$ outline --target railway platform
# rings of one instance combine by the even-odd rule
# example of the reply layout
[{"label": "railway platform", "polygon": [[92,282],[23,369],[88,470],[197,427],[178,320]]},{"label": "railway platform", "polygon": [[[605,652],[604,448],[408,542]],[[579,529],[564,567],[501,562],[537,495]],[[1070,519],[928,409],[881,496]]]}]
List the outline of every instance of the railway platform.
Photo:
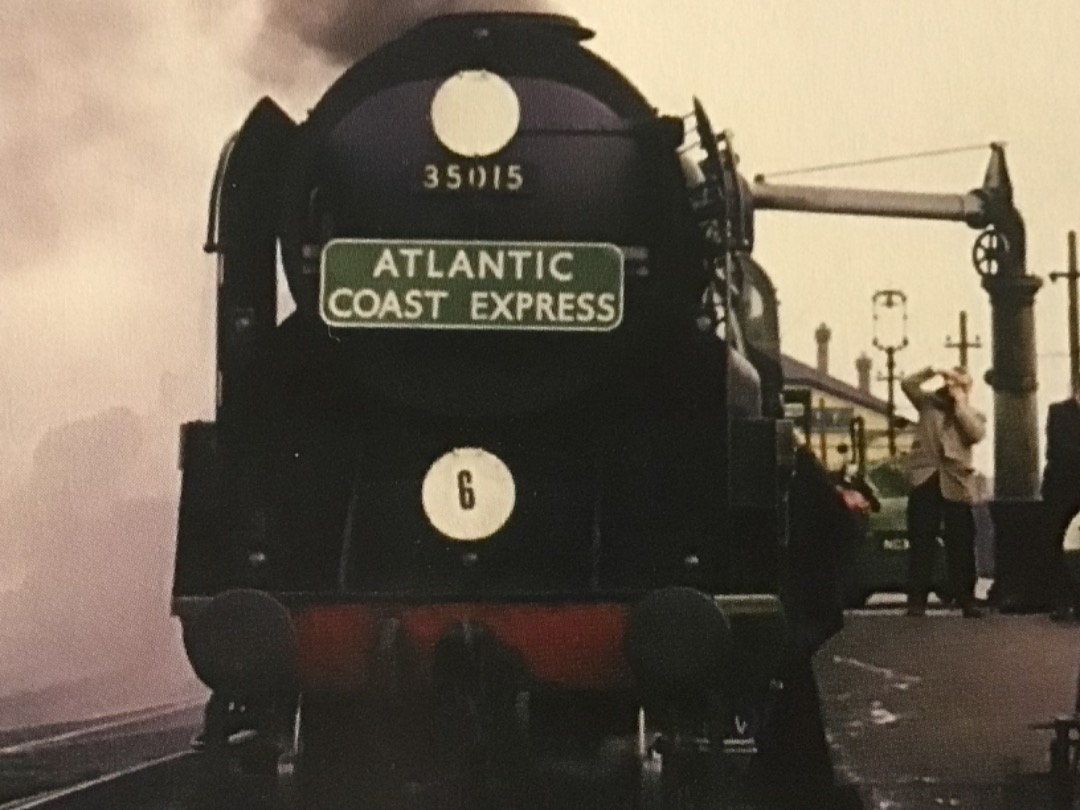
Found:
[{"label": "railway platform", "polygon": [[906,617],[901,604],[885,604],[847,613],[845,630],[823,647],[815,662],[837,778],[857,785],[867,808],[875,810],[936,810],[943,807],[985,810],[1053,810],[1070,805],[1054,804],[1049,753],[1053,730],[1032,728],[1074,711],[1080,665],[1080,624],[1057,624],[1045,614],[1004,615],[991,611],[982,619],[964,620],[958,610],[933,609],[923,618]]}]

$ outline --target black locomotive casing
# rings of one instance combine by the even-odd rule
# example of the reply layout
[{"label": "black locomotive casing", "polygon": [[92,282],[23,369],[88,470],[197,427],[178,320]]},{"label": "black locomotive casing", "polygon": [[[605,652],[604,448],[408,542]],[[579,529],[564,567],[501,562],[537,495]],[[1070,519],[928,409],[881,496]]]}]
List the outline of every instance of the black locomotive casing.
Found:
[{"label": "black locomotive casing", "polygon": [[[613,370],[655,353],[697,306],[707,278],[701,269],[681,172],[672,155],[683,137],[679,123],[660,119],[631,85],[577,42],[581,31],[569,23],[534,25],[512,16],[444,19],[427,24],[347,72],[317,105],[304,127],[299,157],[286,192],[287,220],[283,246],[290,287],[301,311],[314,317],[317,307],[317,252],[329,237],[613,244],[628,250],[625,319],[618,330],[584,336],[562,332],[383,331],[336,335],[341,341],[359,343],[350,364],[359,385],[375,388],[404,405],[457,416],[506,418],[520,412],[541,410],[579,395]],[[478,68],[505,78],[520,99],[521,122],[515,136],[497,155],[463,159],[438,142],[431,121],[432,98],[449,76]],[[517,168],[522,185],[514,190],[489,187],[497,170],[506,178]],[[469,177],[482,172],[490,179],[487,188],[469,188]],[[456,168],[464,187],[452,191],[447,178]],[[433,173],[439,179],[435,189],[425,187]],[[305,264],[303,245],[314,245]]]},{"label": "black locomotive casing", "polygon": [[[679,121],[661,118],[622,76],[579,43],[584,33],[569,21],[532,15],[462,15],[426,23],[347,71],[297,128],[263,102],[238,136],[219,181],[218,242],[223,268],[219,316],[220,405],[216,424],[189,427],[175,594],[187,598],[247,585],[311,599],[501,600],[616,599],[670,585],[692,585],[710,593],[776,593],[776,424],[766,420],[741,452],[762,448],[751,475],[732,466],[730,433],[737,417],[759,417],[752,406],[737,414],[730,403],[761,401],[757,374],[715,334],[704,302],[712,274],[676,153],[684,135]],[[620,324],[605,331],[403,328],[401,323],[337,329],[320,316],[320,261],[331,240],[615,245],[623,255],[623,304]],[[517,499],[507,523],[483,542],[460,543],[439,532],[423,509],[421,491],[433,462],[456,448],[480,448],[502,460],[513,476]],[[506,147],[486,157],[462,157],[440,143],[431,123],[432,99],[449,76],[473,70],[489,71],[509,83],[520,102],[520,126]],[[277,243],[297,312],[278,325],[267,297]],[[470,186],[469,179],[494,174],[522,179],[517,189]],[[463,187],[431,180],[457,175]],[[732,475],[744,484],[732,500]]]},{"label": "black locomotive casing", "polygon": [[[280,756],[273,769],[291,797],[294,773],[306,806],[434,806],[532,807],[554,779],[579,780],[601,801],[553,802],[551,806],[649,806],[683,794],[680,779],[702,773],[736,792],[782,690],[789,638],[778,591],[794,445],[781,411],[775,290],[743,252],[749,247],[730,142],[724,156],[699,104],[693,116],[704,159],[694,163],[682,120],[661,117],[622,75],[580,44],[589,33],[561,16],[490,14],[448,16],[423,24],[346,71],[299,126],[264,98],[225,149],[215,183],[208,248],[218,254],[217,410],[214,421],[185,425],[174,603],[192,670],[213,691],[203,736],[210,763],[262,768],[264,750],[233,763],[232,733],[246,724]],[[279,322],[277,280],[282,270],[296,309]],[[659,761],[641,742],[656,731]]]}]

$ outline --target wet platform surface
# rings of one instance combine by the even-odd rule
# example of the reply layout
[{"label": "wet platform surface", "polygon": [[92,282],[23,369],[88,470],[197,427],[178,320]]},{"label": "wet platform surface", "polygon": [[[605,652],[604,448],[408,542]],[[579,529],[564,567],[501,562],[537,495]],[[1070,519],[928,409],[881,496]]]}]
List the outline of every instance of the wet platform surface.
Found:
[{"label": "wet platform surface", "polygon": [[906,617],[899,606],[849,612],[845,630],[820,650],[815,663],[838,779],[858,785],[867,807],[876,810],[935,810],[943,807],[984,808],[988,810],[1038,810],[1049,807],[1049,732],[1032,730],[1030,724],[1073,712],[1080,666],[1080,625],[1055,624],[1045,615],[988,615],[980,619],[962,619],[958,611],[930,610],[925,618]]}]

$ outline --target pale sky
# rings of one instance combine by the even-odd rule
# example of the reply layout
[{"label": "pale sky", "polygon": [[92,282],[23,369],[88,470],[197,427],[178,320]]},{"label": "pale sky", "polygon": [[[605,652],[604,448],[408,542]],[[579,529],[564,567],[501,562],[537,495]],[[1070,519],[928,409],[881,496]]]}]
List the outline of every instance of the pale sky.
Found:
[{"label": "pale sky", "polygon": [[[211,415],[213,353],[212,263],[201,252],[210,182],[220,146],[262,94],[272,94],[298,119],[339,71],[306,60],[290,87],[257,82],[244,72],[258,17],[258,1],[180,0],[153,4],[129,0],[11,0],[0,11],[8,52],[0,66],[0,114],[9,144],[0,173],[8,178],[0,222],[7,242],[20,244],[19,260],[0,279],[0,462],[17,465],[46,427],[117,403],[150,408],[163,369],[179,375],[189,416]],[[635,3],[564,0],[563,7],[599,34],[590,46],[621,68],[664,113],[685,114],[697,94],[717,127],[732,129],[745,175],[1002,140],[1029,235],[1029,271],[1039,275],[1064,268],[1066,231],[1080,225],[1080,4],[1074,0],[936,0],[882,3],[877,0],[639,0]],[[985,348],[972,353],[972,369],[980,378],[989,361],[989,307],[969,258],[976,232],[959,225],[764,212],[758,217],[756,255],[780,288],[784,349],[804,361],[814,361],[813,329],[824,320],[833,330],[832,369],[854,382],[854,358],[867,349],[881,371],[884,357],[870,348],[871,296],[876,289],[897,287],[909,293],[909,347],[900,356],[901,369],[956,362],[944,344],[963,308]],[[802,176],[781,181],[958,193],[980,186],[989,151]],[[1041,410],[1067,390],[1066,295],[1060,282],[1043,287],[1037,306]],[[993,397],[981,385],[974,400],[989,413]],[[103,110],[89,129],[73,112]],[[280,75],[290,75],[295,53],[278,57]],[[35,231],[12,224],[11,206]],[[986,442],[979,462],[989,471],[991,444]],[[28,177],[10,183],[15,167]]]},{"label": "pale sky", "polygon": [[[595,0],[577,0],[580,18],[599,31],[594,48],[623,69],[664,111],[685,112],[690,95],[702,98],[716,127],[732,129],[745,175],[1003,140],[1019,207],[1027,222],[1029,272],[1042,276],[1066,266],[1066,231],[1080,228],[1080,64],[1080,4],[1074,0],[956,0],[882,3],[875,0],[760,0],[724,3],[689,0],[637,5],[640,11]],[[854,382],[854,360],[864,349],[874,357],[876,371],[884,371],[884,355],[871,349],[873,291],[897,287],[907,292],[910,346],[897,356],[901,369],[957,362],[957,353],[943,348],[947,335],[957,339],[959,310],[969,311],[969,330],[981,336],[984,349],[971,352],[970,366],[980,380],[990,361],[990,306],[969,258],[976,232],[960,224],[765,212],[758,214],[756,257],[771,273],[779,289],[784,349],[809,363],[815,358],[814,328],[824,320],[832,329],[832,370]],[[990,150],[779,179],[783,182],[957,193],[980,186]],[[1068,393],[1066,289],[1061,281],[1045,285],[1036,300],[1040,408]],[[981,384],[974,401],[990,413],[993,394]],[[984,470],[993,464],[989,437],[978,459]],[[884,396],[885,383],[875,383],[875,393]]]}]

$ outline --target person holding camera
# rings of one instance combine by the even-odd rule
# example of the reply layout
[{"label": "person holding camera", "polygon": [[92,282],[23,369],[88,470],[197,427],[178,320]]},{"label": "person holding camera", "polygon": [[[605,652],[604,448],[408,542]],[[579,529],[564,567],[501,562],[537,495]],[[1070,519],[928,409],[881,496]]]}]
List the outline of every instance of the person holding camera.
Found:
[{"label": "person holding camera", "polygon": [[[982,615],[973,594],[976,582],[975,551],[975,525],[972,507],[979,499],[979,483],[973,463],[973,447],[985,437],[986,417],[968,402],[973,380],[963,368],[943,369],[928,367],[905,378],[900,387],[919,413],[916,437],[907,460],[907,472],[913,488],[908,500],[907,515],[910,550],[907,611],[910,616],[924,616],[933,565],[936,538],[943,523],[950,596],[959,603],[964,617],[974,619]],[[939,378],[941,382],[934,390],[926,390],[925,384]]]}]

